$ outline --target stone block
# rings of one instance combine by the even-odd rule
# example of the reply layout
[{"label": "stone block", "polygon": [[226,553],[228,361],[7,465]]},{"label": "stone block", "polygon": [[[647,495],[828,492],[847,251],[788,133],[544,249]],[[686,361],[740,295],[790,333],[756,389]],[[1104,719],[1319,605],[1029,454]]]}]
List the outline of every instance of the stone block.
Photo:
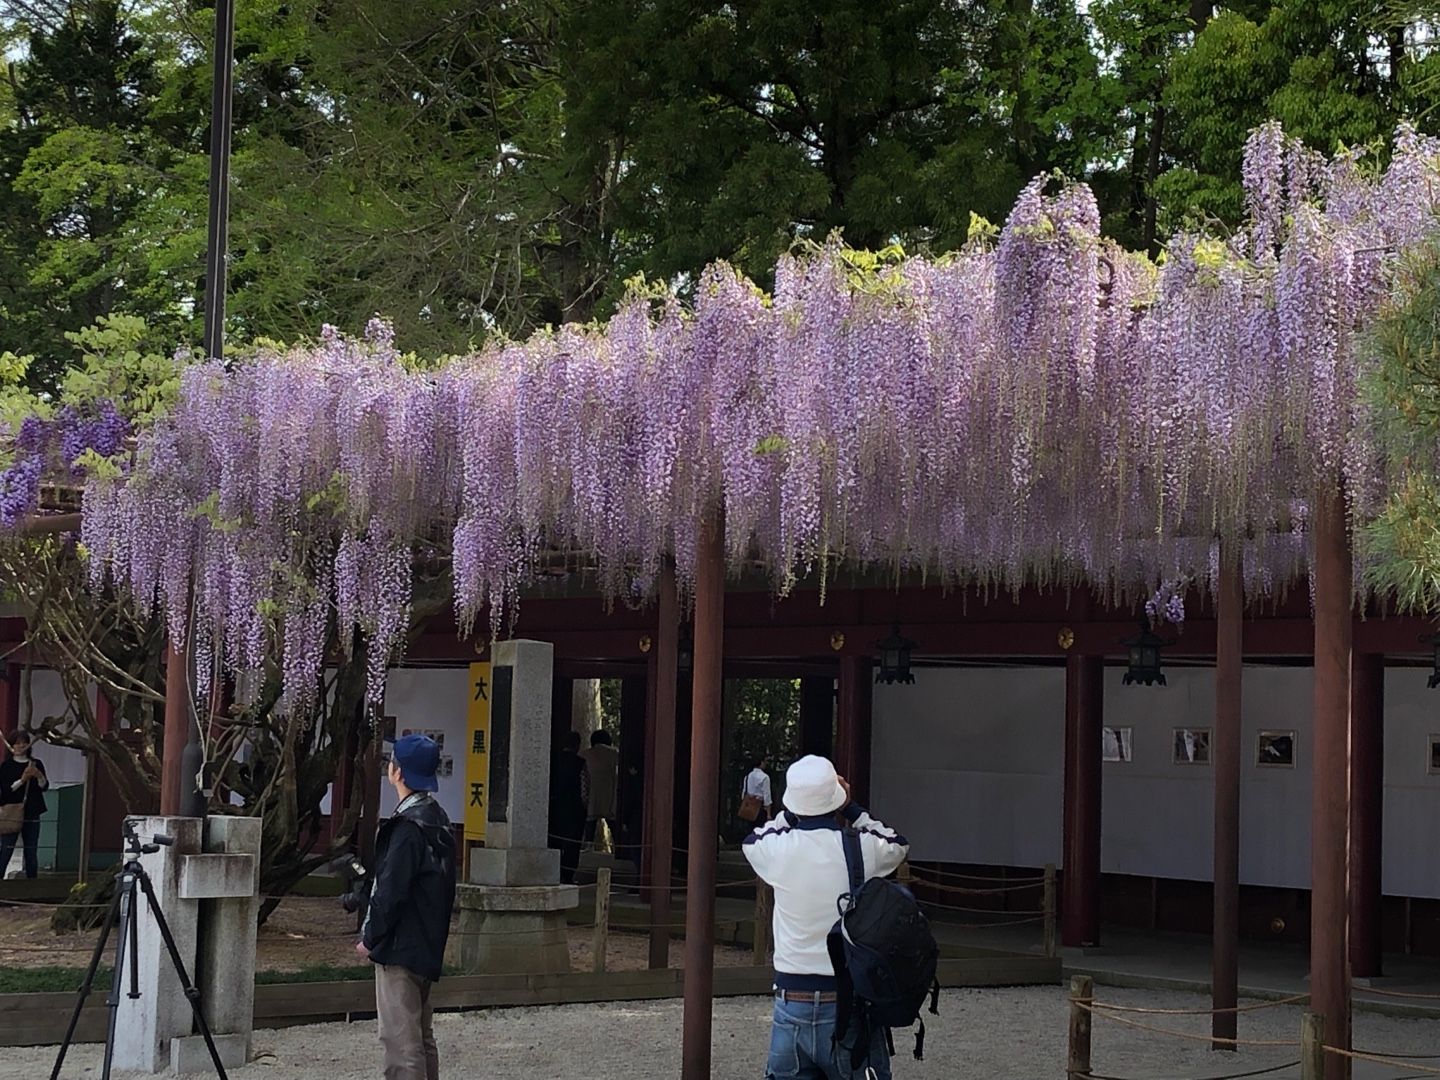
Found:
[{"label": "stone block", "polygon": [[[203,1036],[197,1035],[173,1038],[170,1053],[170,1073],[178,1075],[205,1074],[216,1072]],[[237,1034],[216,1034],[213,1038],[222,1063],[227,1070],[241,1068],[249,1062],[249,1036]]]},{"label": "stone block", "polygon": [[262,826],[259,818],[216,816],[205,819],[204,859],[242,860],[246,867],[245,876],[238,896],[201,900],[198,950],[199,988],[206,1019],[213,1033],[223,1033],[238,1040],[248,1061],[253,1025],[254,980],[258,910],[259,866]]},{"label": "stone block", "polygon": [[467,911],[504,911],[520,913],[566,911],[579,907],[579,888],[573,885],[525,887],[496,887],[480,885],[462,885],[457,887],[456,906],[463,913]]},{"label": "stone block", "polygon": [[448,961],[466,974],[549,974],[569,972],[570,968],[566,912],[578,906],[579,892],[575,886],[513,887],[460,886],[457,891],[458,925],[448,950]]},{"label": "stone block", "polygon": [[181,856],[180,899],[187,900],[246,898],[253,894],[256,866],[256,856],[245,854],[201,854]]},{"label": "stone block", "polygon": [[549,643],[512,639],[492,645],[492,674],[491,793],[487,822],[486,848],[545,849],[548,843],[548,812],[553,680],[553,646]]},{"label": "stone block", "polygon": [[474,849],[471,853],[470,874],[471,884],[487,886],[554,886],[558,884],[560,872],[560,852],[552,849],[500,849],[487,847]]}]

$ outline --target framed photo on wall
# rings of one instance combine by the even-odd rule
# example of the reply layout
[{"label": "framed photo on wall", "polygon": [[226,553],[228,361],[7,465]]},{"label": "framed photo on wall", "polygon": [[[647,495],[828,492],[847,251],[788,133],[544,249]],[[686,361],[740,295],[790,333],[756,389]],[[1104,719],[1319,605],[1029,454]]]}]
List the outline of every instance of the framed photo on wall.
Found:
[{"label": "framed photo on wall", "polygon": [[1173,764],[1186,764],[1207,765],[1211,763],[1211,728],[1175,728],[1173,734]]},{"label": "framed photo on wall", "polygon": [[1294,768],[1296,763],[1296,732],[1292,730],[1267,730],[1258,733],[1256,767],[1279,768]]},{"label": "framed photo on wall", "polygon": [[1430,774],[1440,774],[1440,734],[1431,733],[1428,738],[1429,753],[1427,769]]},{"label": "framed photo on wall", "polygon": [[1133,761],[1133,729],[1129,727],[1104,727],[1102,733],[1102,760],[1106,762],[1127,763]]}]

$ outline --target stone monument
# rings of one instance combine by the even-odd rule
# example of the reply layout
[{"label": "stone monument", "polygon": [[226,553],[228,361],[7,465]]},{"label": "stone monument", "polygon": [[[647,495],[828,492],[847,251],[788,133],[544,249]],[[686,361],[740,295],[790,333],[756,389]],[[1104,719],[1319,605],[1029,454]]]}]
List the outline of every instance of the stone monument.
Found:
[{"label": "stone monument", "polygon": [[[192,818],[143,817],[131,819],[142,840],[156,834],[172,836],[174,843],[138,857],[152,884],[188,975],[201,992],[201,1004],[225,1067],[242,1067],[249,1059],[251,1047],[261,820],[235,817]],[[137,935],[138,999],[122,992],[117,1015],[114,1061],[117,1068],[152,1073],[214,1071],[207,1048],[195,1029],[193,1012],[145,898],[139,895],[133,922]]]},{"label": "stone monument", "polygon": [[469,974],[557,973],[570,970],[566,913],[579,905],[578,888],[559,884],[560,852],[548,847],[548,818],[553,668],[553,645],[516,639],[492,644],[489,776],[485,848],[471,852],[470,881],[458,887],[459,926],[450,951],[452,962]]}]

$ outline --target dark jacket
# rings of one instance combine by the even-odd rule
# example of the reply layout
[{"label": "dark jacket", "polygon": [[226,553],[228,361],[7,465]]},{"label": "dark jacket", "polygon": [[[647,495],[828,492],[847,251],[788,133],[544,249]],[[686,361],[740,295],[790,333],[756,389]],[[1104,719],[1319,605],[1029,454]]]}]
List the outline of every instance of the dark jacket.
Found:
[{"label": "dark jacket", "polygon": [[25,803],[24,818],[28,821],[38,820],[47,810],[43,787],[37,781],[25,784],[20,791],[13,790],[13,785],[22,776],[27,765],[33,764],[41,774],[45,775],[45,768],[40,760],[32,755],[29,762],[22,763],[10,758],[0,764],[0,805],[17,803],[23,799]]},{"label": "dark jacket", "polygon": [[450,822],[438,803],[429,796],[411,802],[380,826],[377,838],[374,880],[362,938],[373,962],[400,967],[433,981],[441,976],[456,890],[456,854]]},{"label": "dark jacket", "polygon": [[562,750],[552,754],[549,799],[549,832],[553,836],[579,839],[587,817],[586,769],[584,759],[574,752]]}]

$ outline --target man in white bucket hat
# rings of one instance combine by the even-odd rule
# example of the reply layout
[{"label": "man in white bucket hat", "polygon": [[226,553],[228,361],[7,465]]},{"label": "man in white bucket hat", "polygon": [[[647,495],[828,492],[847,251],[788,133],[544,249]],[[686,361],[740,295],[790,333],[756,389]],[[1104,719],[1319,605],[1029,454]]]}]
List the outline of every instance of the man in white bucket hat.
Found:
[{"label": "man in white bucket hat", "polygon": [[887,876],[898,868],[908,854],[907,840],[871,817],[851,801],[849,787],[828,759],[812,755],[797,760],[787,771],[783,813],[747,837],[743,849],[756,874],[774,889],[774,1018],[766,1080],[841,1080],[872,1075],[878,1080],[891,1078],[883,1029],[876,1029],[869,1057],[869,1073],[853,1073],[848,1065],[851,1056],[833,1045],[838,991],[826,939],[837,918],[837,899],[851,890],[841,835],[846,826],[859,832],[866,879]]}]

